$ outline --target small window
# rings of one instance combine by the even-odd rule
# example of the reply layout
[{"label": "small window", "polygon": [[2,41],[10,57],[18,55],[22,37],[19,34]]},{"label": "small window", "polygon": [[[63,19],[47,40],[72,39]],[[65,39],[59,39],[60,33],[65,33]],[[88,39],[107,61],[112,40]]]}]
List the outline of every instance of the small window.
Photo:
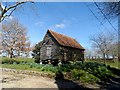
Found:
[{"label": "small window", "polygon": [[68,53],[64,52],[64,60],[67,60],[67,54]]},{"label": "small window", "polygon": [[48,58],[50,59],[51,57],[51,46],[47,46],[47,52],[46,53]]}]

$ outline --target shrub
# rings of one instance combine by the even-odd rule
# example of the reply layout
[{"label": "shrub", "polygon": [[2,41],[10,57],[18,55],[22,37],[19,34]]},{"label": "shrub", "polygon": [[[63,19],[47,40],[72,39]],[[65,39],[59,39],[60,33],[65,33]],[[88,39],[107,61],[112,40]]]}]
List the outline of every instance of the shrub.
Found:
[{"label": "shrub", "polygon": [[85,63],[80,62],[76,62],[75,64],[62,67],[62,71],[66,71],[64,72],[69,71],[71,71],[72,76],[71,74],[72,79],[76,80],[80,80],[79,79],[84,82],[88,82],[86,81],[90,82],[88,81],[94,82],[95,80],[95,82],[100,80],[104,81],[108,81],[112,75],[113,76],[115,75],[112,73],[113,72],[109,70],[105,64],[103,64],[95,62],[83,62]]},{"label": "shrub", "polygon": [[39,64],[32,62],[34,63],[28,63],[26,64],[30,65],[31,68],[36,68],[40,69],[40,67],[44,66]]},{"label": "shrub", "polygon": [[67,64],[60,66],[56,69],[58,69],[58,71],[65,72],[70,72],[73,68],[74,70],[74,64]]},{"label": "shrub", "polygon": [[14,62],[13,62],[14,65],[18,63]]},{"label": "shrub", "polygon": [[85,82],[90,83],[94,83],[100,81],[99,78],[98,78],[92,74],[89,73],[83,70],[73,69],[71,72],[72,76],[71,74],[73,80],[80,80],[82,82],[87,83]]},{"label": "shrub", "polygon": [[85,71],[76,69],[74,69],[71,71],[72,77],[74,80],[79,80],[80,79],[80,75],[81,77],[84,73],[85,75]]},{"label": "shrub", "polygon": [[56,73],[58,71],[57,67],[55,67],[51,65],[45,65],[39,70],[44,71],[46,71]]},{"label": "shrub", "polygon": [[80,78],[80,81],[86,83],[95,83],[100,81],[100,79],[92,74],[88,73],[83,74]]},{"label": "shrub", "polygon": [[46,65],[34,63],[29,63],[31,69],[32,68],[36,68],[40,70],[40,71],[44,71],[56,73],[58,70],[58,68],[52,65],[50,65],[46,64]]}]

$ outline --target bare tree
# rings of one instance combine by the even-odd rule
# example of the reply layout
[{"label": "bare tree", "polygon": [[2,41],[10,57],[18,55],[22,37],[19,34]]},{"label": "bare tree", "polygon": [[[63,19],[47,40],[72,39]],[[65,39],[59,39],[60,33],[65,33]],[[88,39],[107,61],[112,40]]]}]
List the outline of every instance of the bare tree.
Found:
[{"label": "bare tree", "polygon": [[[0,54],[2,54],[2,46],[1,41],[3,40],[0,39]],[[0,38],[3,38],[1,36],[1,31],[0,33]],[[1,29],[1,25],[0,23],[0,27]]]},{"label": "bare tree", "polygon": [[0,22],[1,22],[7,17],[11,16],[16,9],[17,11],[17,8],[25,3],[29,2],[33,3],[32,0],[23,0],[23,2],[17,2],[13,3],[10,5],[9,6],[8,2],[3,2],[6,4],[3,5],[1,1],[0,4],[0,13],[1,11],[0,16]]},{"label": "bare tree", "polygon": [[[118,18],[119,20],[120,12],[120,2],[119,1],[117,2],[109,2],[99,3],[99,4],[95,2],[95,4],[98,8],[102,14],[103,18],[104,18],[108,21],[115,31],[118,31],[118,45],[117,43],[118,47],[117,45],[118,49],[118,58],[120,62],[120,33],[119,28],[118,30],[116,29],[115,28],[110,21],[111,20],[115,19],[113,18]],[[120,26],[118,21],[118,27]]]},{"label": "bare tree", "polygon": [[101,3],[94,3],[98,5],[98,6],[104,14],[103,17],[105,17],[106,15],[107,18],[112,20],[114,18],[118,17],[120,14],[120,2],[105,2]]},{"label": "bare tree", "polygon": [[92,51],[90,49],[86,49],[85,52],[85,58],[90,60],[92,56]]},{"label": "bare tree", "polygon": [[18,54],[16,55],[20,56],[21,55],[19,54],[25,52],[30,49],[28,49],[30,45],[30,43],[27,36],[26,28],[22,25],[16,20],[11,20],[9,21],[8,22],[3,24],[2,27],[2,35],[1,33],[2,41],[1,39],[2,46],[2,50],[7,53],[8,53],[8,56],[9,54],[11,59],[14,55]]},{"label": "bare tree", "polygon": [[105,62],[106,57],[109,58],[109,53],[111,46],[114,41],[115,40],[114,35],[109,33],[110,34],[99,33],[98,35],[94,36],[93,36],[89,39],[92,41],[93,47],[98,49],[98,50],[102,55],[104,60],[104,64]]},{"label": "bare tree", "polygon": [[110,49],[109,51],[110,57],[111,55],[114,61],[118,56],[118,44],[119,43],[115,42],[114,43],[110,45]]}]

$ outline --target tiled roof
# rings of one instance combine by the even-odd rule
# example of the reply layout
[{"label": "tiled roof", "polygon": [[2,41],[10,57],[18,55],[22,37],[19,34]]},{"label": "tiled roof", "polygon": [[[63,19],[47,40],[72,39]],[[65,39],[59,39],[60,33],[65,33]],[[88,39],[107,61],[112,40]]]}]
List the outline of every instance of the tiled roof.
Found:
[{"label": "tiled roof", "polygon": [[50,32],[51,34],[57,41],[60,45],[74,48],[80,49],[84,49],[76,40],[72,38],[62,34],[60,34],[51,30],[48,30],[49,34]]}]

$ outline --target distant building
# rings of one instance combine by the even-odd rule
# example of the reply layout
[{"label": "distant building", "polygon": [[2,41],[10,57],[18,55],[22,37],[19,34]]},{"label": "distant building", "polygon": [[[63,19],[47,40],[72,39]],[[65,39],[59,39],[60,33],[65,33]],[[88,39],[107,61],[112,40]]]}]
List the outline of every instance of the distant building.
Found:
[{"label": "distant building", "polygon": [[76,40],[72,38],[58,33],[50,30],[49,29],[44,37],[44,39],[43,39],[40,51],[40,61],[45,64],[48,63],[54,64],[58,64],[58,62],[64,63],[68,63],[70,61],[83,61],[84,59],[84,50],[85,50]]}]

